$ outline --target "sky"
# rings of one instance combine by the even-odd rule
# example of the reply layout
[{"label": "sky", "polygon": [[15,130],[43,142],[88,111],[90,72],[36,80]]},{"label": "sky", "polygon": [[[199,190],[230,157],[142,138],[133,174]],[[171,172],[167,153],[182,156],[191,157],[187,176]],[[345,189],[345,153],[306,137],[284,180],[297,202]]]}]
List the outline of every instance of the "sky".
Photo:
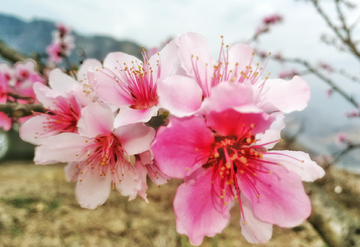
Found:
[{"label": "sky", "polygon": [[[214,57],[218,55],[221,42],[220,35],[224,36],[226,45],[248,40],[260,24],[263,17],[276,13],[282,15],[285,20],[281,23],[273,27],[270,33],[263,35],[258,43],[251,43],[251,46],[274,54],[280,51],[285,57],[302,58],[316,65],[320,61],[326,62],[338,69],[342,68],[360,78],[359,61],[348,54],[339,52],[334,48],[320,42],[320,35],[324,33],[332,35],[324,21],[318,14],[311,3],[299,0],[225,0],[221,1],[209,0],[93,0],[12,0],[2,3],[0,12],[13,15],[29,21],[34,18],[50,20],[64,23],[72,27],[77,32],[84,35],[92,35],[99,34],[113,37],[117,39],[134,41],[148,48],[158,46],[169,37],[173,37],[189,31],[201,33],[206,37]],[[351,105],[336,95],[329,99],[324,92],[329,87],[314,76],[303,76],[311,87],[312,95],[308,109],[320,112],[330,119],[329,124],[348,124],[349,120],[344,116],[344,112],[354,109]],[[360,101],[360,85],[348,81],[340,76],[330,74],[329,76]],[[296,68],[302,71],[302,67],[286,64],[281,65],[271,60],[266,70],[272,73],[271,77],[276,77],[281,70]],[[321,6],[329,16],[334,17],[336,12],[330,0],[323,0]],[[345,14],[350,24],[358,17],[360,10],[360,6],[354,10]],[[360,25],[354,32],[360,38]],[[351,120],[350,123],[360,125],[360,120]]]}]

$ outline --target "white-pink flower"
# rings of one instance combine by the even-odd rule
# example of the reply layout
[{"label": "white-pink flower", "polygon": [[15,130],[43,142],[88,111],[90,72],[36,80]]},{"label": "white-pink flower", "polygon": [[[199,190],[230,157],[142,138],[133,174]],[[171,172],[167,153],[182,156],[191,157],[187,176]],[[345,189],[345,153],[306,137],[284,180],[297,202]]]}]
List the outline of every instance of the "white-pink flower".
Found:
[{"label": "white-pink flower", "polygon": [[114,115],[110,108],[104,103],[93,103],[82,109],[82,117],[79,121],[78,125],[79,129],[79,134],[71,133],[63,133],[46,139],[42,145],[36,148],[35,158],[34,159],[36,164],[47,164],[57,162],[70,162],[67,169],[68,177],[73,177],[77,179],[76,194],[79,204],[83,207],[93,209],[102,204],[106,201],[112,188],[117,188],[122,195],[131,197],[129,198],[133,200],[141,189],[141,181],[138,173],[131,161],[131,157],[135,155],[149,150],[150,146],[155,134],[155,130],[140,123],[124,126],[114,129],[113,125],[114,119]]},{"label": "white-pink flower", "polygon": [[211,56],[209,47],[205,39],[202,35],[194,33],[186,33],[178,37],[175,41],[179,48],[179,54],[182,67],[186,76],[176,75],[159,82],[158,87],[159,101],[161,106],[166,109],[172,114],[179,117],[190,116],[197,113],[204,113],[204,103],[216,87],[221,87],[224,82],[237,84],[241,84],[245,86],[253,86],[253,90],[255,103],[255,107],[271,112],[274,111],[280,111],[287,113],[305,108],[310,97],[310,89],[306,82],[296,75],[291,81],[287,81],[279,79],[268,79],[268,77],[261,79],[264,69],[259,67],[259,64],[253,67],[253,60],[254,52],[250,47],[244,44],[236,44],[231,47],[222,45],[220,51],[219,59],[216,62]]},{"label": "white-pink flower", "polygon": [[148,59],[146,52],[142,49],[143,61],[140,60],[133,56],[120,52],[112,53],[108,54],[104,61],[104,67],[95,71],[96,92],[100,99],[107,103],[113,104],[121,109],[115,120],[115,126],[120,126],[136,122],[147,122],[152,117],[156,115],[159,108],[158,101],[157,86],[158,82],[175,73],[178,68],[178,57],[176,56],[177,48],[174,42],[170,42],[157,54]]}]

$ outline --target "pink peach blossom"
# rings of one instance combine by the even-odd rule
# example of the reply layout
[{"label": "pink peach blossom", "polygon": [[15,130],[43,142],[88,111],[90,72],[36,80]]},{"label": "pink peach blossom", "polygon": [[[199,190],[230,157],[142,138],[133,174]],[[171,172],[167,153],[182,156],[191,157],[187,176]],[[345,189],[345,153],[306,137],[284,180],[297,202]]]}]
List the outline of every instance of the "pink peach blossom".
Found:
[{"label": "pink peach blossom", "polygon": [[214,236],[225,228],[229,220],[229,211],[233,205],[234,199],[238,200],[241,210],[242,233],[250,243],[261,243],[266,242],[271,238],[273,224],[285,227],[292,227],[301,223],[309,216],[311,209],[310,202],[304,190],[301,180],[312,181],[323,176],[325,172],[304,153],[292,151],[268,151],[266,147],[275,144],[279,139],[269,140],[268,136],[279,136],[278,132],[284,126],[277,124],[273,125],[275,116],[270,116],[263,113],[242,113],[232,109],[225,109],[220,111],[211,111],[204,117],[172,118],[167,126],[160,128],[152,145],[152,149],[160,170],[170,177],[185,179],[185,183],[179,186],[174,202],[174,209],[177,217],[176,222],[178,232],[189,236],[191,243],[195,245],[200,245],[204,236]]},{"label": "pink peach blossom", "polygon": [[152,117],[156,115],[159,108],[158,103],[157,82],[176,72],[178,65],[178,59],[176,55],[177,48],[174,42],[170,42],[157,54],[148,59],[144,49],[142,50],[143,62],[134,57],[121,52],[111,53],[105,58],[103,69],[98,69],[95,73],[96,88],[95,90],[100,99],[107,103],[112,104],[121,109],[115,120],[115,126],[120,126],[136,122],[147,122]]},{"label": "pink peach blossom", "polygon": [[186,33],[178,37],[175,41],[179,48],[179,54],[181,63],[181,67],[184,71],[178,75],[172,76],[163,80],[158,83],[159,104],[164,108],[170,111],[170,113],[178,117],[182,117],[189,116],[200,113],[204,101],[211,96],[213,90],[225,82],[229,83],[240,84],[253,87],[255,104],[258,107],[269,112],[276,111],[281,111],[287,113],[305,108],[310,97],[310,89],[306,82],[296,75],[290,82],[279,79],[269,79],[265,75],[265,79],[261,79],[264,69],[259,67],[259,64],[252,66],[254,53],[250,47],[244,44],[236,44],[231,47],[222,45],[220,50],[220,54],[217,62],[211,57],[210,50],[205,38],[202,35],[194,33]]},{"label": "pink peach blossom", "polygon": [[112,188],[117,188],[123,196],[129,196],[130,200],[135,198],[138,193],[141,189],[141,183],[138,172],[134,166],[134,155],[144,152],[150,148],[150,144],[154,137],[155,133],[154,129],[146,126],[142,123],[124,126],[114,129],[113,127],[114,115],[110,108],[105,104],[95,102],[83,108],[81,112],[82,116],[78,124],[79,130],[79,134],[71,133],[64,133],[47,138],[42,145],[36,148],[35,157],[34,159],[36,164],[48,164],[58,162],[69,162],[67,170],[70,180],[77,179],[76,194],[79,203],[82,207],[93,209],[102,204],[106,201]]}]

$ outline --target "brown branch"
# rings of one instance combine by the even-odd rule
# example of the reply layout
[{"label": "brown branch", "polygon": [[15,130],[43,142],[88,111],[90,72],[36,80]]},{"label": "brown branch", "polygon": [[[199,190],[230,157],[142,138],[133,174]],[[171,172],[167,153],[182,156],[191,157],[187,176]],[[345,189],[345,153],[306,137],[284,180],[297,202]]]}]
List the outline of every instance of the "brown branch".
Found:
[{"label": "brown branch", "polygon": [[[14,49],[13,49],[0,40],[0,56],[1,56],[6,59],[13,63],[19,62],[19,61],[23,62],[29,59],[33,59],[32,58],[25,55]],[[36,61],[38,71],[42,74],[46,66],[39,61]]]},{"label": "brown branch", "polygon": [[337,155],[335,159],[334,159],[332,163],[334,163],[339,160],[342,156],[344,156],[351,151],[355,149],[360,149],[360,144],[356,144],[348,143],[348,146]]},{"label": "brown branch", "polygon": [[324,12],[321,8],[318,3],[318,0],[311,0],[319,14],[320,14],[328,25],[343,43],[348,47],[351,52],[356,58],[360,60],[360,51],[359,51],[354,43],[351,38],[351,31],[347,26],[344,19],[342,12],[339,6],[338,7],[339,1],[335,0],[339,17],[342,22],[343,26],[341,30],[345,30],[346,36],[345,38],[340,32],[338,28],[334,25],[330,19]]},{"label": "brown branch", "polygon": [[46,112],[46,110],[43,106],[43,105],[39,103],[37,104],[29,104],[9,103],[3,103],[1,104],[0,105],[0,112],[4,112],[5,113],[10,117],[18,117],[16,118],[23,117],[33,115],[33,112]]}]

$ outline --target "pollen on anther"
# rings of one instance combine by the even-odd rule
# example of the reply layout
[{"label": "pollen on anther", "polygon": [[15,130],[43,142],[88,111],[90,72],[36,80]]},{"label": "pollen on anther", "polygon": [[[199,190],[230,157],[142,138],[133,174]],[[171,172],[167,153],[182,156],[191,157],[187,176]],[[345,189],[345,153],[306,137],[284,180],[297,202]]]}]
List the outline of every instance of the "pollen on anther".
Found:
[{"label": "pollen on anther", "polygon": [[269,170],[269,174],[272,174],[274,172],[270,171]]},{"label": "pollen on anther", "polygon": [[257,176],[257,174],[255,173],[252,175]]},{"label": "pollen on anther", "polygon": [[248,222],[244,222],[243,225],[246,225],[247,223]]},{"label": "pollen on anther", "polygon": [[189,171],[190,169],[188,167],[184,170]]},{"label": "pollen on anther", "polygon": [[195,147],[195,151],[198,151],[200,149],[196,148]]}]

